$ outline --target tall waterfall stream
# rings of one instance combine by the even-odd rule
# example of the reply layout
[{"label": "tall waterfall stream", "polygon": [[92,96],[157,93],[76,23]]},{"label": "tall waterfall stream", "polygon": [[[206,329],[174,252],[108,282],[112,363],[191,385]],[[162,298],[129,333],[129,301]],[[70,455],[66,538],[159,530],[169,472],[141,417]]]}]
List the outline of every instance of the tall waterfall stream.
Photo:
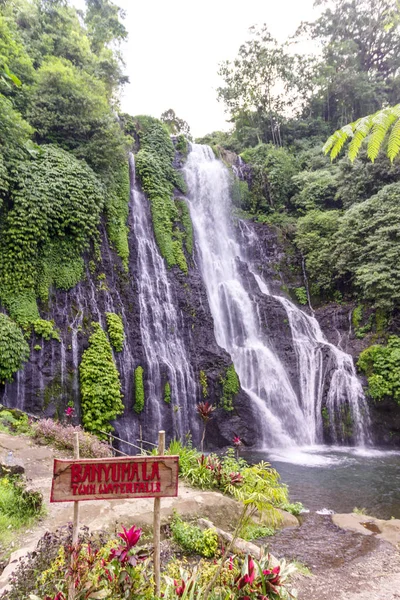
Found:
[{"label": "tall waterfall stream", "polygon": [[[200,266],[214,320],[216,340],[231,356],[242,386],[255,406],[261,423],[259,444],[278,447],[315,444],[322,442],[323,424],[321,413],[324,388],[328,385],[326,407],[335,441],[335,422],[341,417],[341,407],[347,406],[351,414],[354,430],[353,435],[358,446],[369,442],[367,405],[350,356],[326,341],[315,318],[308,316],[283,296],[275,296],[286,310],[297,358],[301,393],[296,393],[285,368],[262,327],[257,306],[239,271],[238,261],[245,263],[254,276],[262,293],[270,296],[268,285],[256,274],[236,239],[231,217],[230,176],[222,162],[217,160],[209,147],[193,144],[184,171],[189,191],[190,211],[195,233],[195,238],[200,258]],[[322,348],[329,350],[329,368],[323,362]],[[329,372],[330,380],[326,381]]]}]

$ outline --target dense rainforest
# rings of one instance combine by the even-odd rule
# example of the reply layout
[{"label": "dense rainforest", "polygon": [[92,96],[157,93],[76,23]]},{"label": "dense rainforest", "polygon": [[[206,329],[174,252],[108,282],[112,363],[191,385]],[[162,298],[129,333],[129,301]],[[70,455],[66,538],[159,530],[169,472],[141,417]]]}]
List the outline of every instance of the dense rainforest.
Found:
[{"label": "dense rainforest", "polygon": [[[41,395],[29,404],[34,413],[53,405],[53,414],[62,415],[66,404],[80,397],[81,419],[87,429],[98,433],[111,430],[111,422],[129,406],[132,415],[142,415],[152,375],[163,389],[162,411],[170,410],[172,378],[166,371],[144,373],[144,343],[132,342],[138,353],[119,363],[114,357],[123,351],[124,341],[139,337],[140,319],[132,315],[132,333],[127,330],[111,289],[110,271],[117,272],[121,295],[132,280],[131,229],[129,223],[130,179],[128,153],[134,149],[137,176],[148,198],[157,248],[179,284],[180,304],[187,313],[187,329],[196,330],[198,320],[209,330],[212,320],[203,303],[198,278],[184,280],[193,270],[193,229],[185,196],[186,187],[179,169],[188,155],[189,126],[169,109],[158,119],[121,113],[118,95],[126,81],[119,45],[127,37],[122,11],[111,0],[85,0],[85,11],[75,10],[67,0],[0,0],[0,389],[16,379],[27,360],[34,361],[48,341],[52,348],[40,363]],[[264,225],[286,251],[275,269],[286,273],[283,289],[294,301],[312,313],[328,305],[344,307],[350,315],[359,371],[367,376],[370,401],[400,403],[399,273],[400,171],[398,159],[391,162],[382,151],[372,163],[364,150],[353,163],[345,156],[332,162],[321,150],[333,130],[398,101],[400,82],[400,27],[396,0],[319,0],[320,15],[314,22],[303,23],[292,38],[280,45],[265,26],[253,27],[234,61],[220,64],[221,85],[217,94],[225,106],[232,129],[228,132],[214,132],[197,141],[208,145],[233,169],[232,194],[237,218]],[[218,400],[221,409],[231,412],[233,399],[241,393],[232,360],[202,333],[203,346],[212,347],[213,359],[206,353],[194,361],[200,399]],[[84,294],[104,294],[102,306],[103,327],[93,312],[84,313]],[[70,321],[56,323],[56,308],[72,289],[78,290],[68,306]],[[317,50],[313,57],[297,52],[304,40],[311,40]],[[60,375],[48,374],[46,364],[56,356],[61,365]],[[136,287],[124,307],[137,316]],[[171,435],[177,431],[179,418],[172,413]],[[107,272],[110,250],[118,257]],[[68,363],[68,386],[62,367]],[[79,364],[79,386],[74,372]]]}]

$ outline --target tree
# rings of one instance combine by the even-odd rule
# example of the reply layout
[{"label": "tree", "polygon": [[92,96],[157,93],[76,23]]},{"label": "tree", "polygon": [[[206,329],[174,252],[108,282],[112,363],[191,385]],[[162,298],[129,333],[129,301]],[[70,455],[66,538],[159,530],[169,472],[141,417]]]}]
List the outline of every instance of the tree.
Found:
[{"label": "tree", "polygon": [[174,109],[169,109],[161,114],[160,119],[167,127],[171,134],[182,134],[191,139],[190,128],[188,123],[184,120],[179,118],[175,113]]},{"label": "tree", "polygon": [[310,106],[311,114],[321,116],[335,127],[339,127],[368,113],[376,111],[387,101],[393,102],[393,94],[396,94],[399,83],[400,57],[400,26],[397,17],[399,9],[397,0],[334,0],[328,4],[328,0],[319,0],[318,5],[328,5],[319,18],[314,23],[302,23],[297,36],[304,34],[322,43],[322,59],[315,73],[315,91]]},{"label": "tree", "polygon": [[101,50],[112,42],[120,42],[126,39],[128,34],[126,29],[121,21],[125,16],[124,11],[110,0],[85,0],[87,6],[87,10],[85,16],[85,22],[88,28],[89,37],[91,41],[92,48],[95,53],[99,53]]},{"label": "tree", "polygon": [[[258,142],[271,140],[275,144],[281,144],[280,123],[284,117],[299,104],[301,95],[300,91],[304,92],[308,79],[305,75],[307,61],[299,56],[289,54],[286,46],[282,46],[271,36],[265,24],[259,29],[252,27],[250,31],[252,38],[240,47],[237,58],[232,62],[226,61],[221,64],[219,70],[219,74],[226,84],[218,89],[218,99],[224,103],[233,121],[241,120],[245,127],[249,127],[256,131]],[[267,122],[268,138],[261,133],[266,129]]]}]

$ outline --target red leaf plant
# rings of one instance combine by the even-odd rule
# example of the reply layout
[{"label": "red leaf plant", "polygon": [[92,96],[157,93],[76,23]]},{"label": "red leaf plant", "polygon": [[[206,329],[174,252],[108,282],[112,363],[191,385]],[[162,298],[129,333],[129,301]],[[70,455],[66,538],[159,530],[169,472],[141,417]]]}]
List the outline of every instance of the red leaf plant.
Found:
[{"label": "red leaf plant", "polygon": [[138,542],[142,534],[142,529],[133,526],[128,530],[122,525],[123,531],[117,535],[125,542],[125,545],[120,545],[117,547],[112,549],[110,555],[109,560],[117,559],[121,563],[128,563],[132,566],[136,566],[138,560],[144,560],[146,556],[129,554],[130,552]]}]

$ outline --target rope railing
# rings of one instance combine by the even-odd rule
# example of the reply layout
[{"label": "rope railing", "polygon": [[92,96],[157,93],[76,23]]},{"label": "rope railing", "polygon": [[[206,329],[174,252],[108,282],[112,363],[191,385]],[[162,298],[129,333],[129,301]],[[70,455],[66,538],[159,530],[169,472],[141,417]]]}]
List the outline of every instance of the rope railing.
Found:
[{"label": "rope railing", "polygon": [[[142,453],[150,454],[151,451],[144,449],[141,444],[140,446],[131,442],[129,442],[118,437],[109,432],[107,432],[100,430],[100,432],[108,437],[109,441],[110,442],[106,445],[114,451],[125,456],[129,456],[129,455],[113,446],[112,441],[116,440],[134,448]],[[154,447],[157,447],[157,445],[151,442],[149,442],[141,438],[137,441],[143,444],[147,444]]]}]

